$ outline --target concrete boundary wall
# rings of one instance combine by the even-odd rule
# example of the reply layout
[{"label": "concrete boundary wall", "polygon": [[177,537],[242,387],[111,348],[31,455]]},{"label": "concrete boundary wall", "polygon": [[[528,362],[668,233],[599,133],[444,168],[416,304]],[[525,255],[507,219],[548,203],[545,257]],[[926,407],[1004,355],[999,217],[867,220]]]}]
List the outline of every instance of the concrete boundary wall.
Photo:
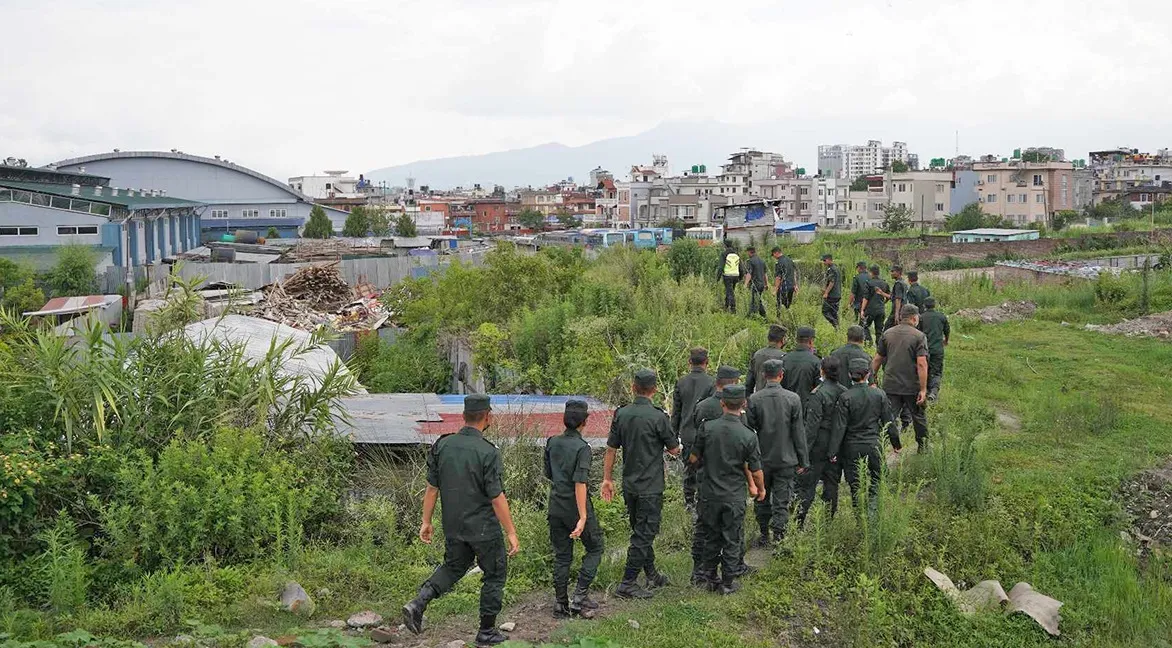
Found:
[{"label": "concrete boundary wall", "polygon": [[[1119,247],[1149,243],[1153,237],[1152,232],[1121,232],[1106,234],[1088,234],[1083,236],[1066,238],[1044,238],[1036,240],[964,243],[953,243],[948,236],[933,236],[881,239],[863,239],[859,241],[869,254],[906,265],[921,262],[937,261],[949,258],[972,261],[1001,256],[1011,255],[1021,258],[1034,258],[1054,254],[1060,247],[1071,247],[1079,249],[1096,249],[1096,242],[1111,243],[1110,247]],[[1172,230],[1158,230],[1155,235],[1156,241],[1163,244],[1172,244]],[[1109,254],[1109,249],[1104,249],[1104,254]]]}]

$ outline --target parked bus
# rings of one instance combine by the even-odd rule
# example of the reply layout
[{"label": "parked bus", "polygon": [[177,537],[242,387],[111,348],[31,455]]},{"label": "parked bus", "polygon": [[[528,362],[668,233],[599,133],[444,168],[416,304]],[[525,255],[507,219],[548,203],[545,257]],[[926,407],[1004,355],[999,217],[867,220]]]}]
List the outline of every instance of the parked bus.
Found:
[{"label": "parked bus", "polygon": [[593,249],[602,249],[624,245],[635,242],[634,232],[628,230],[598,230],[586,236],[586,246]]},{"label": "parked bus", "polygon": [[634,244],[637,249],[655,249],[659,244],[659,240],[663,235],[652,228],[647,229],[641,229],[634,232]]},{"label": "parked bus", "polygon": [[723,243],[724,237],[724,230],[722,225],[710,227],[698,227],[687,229],[686,234],[687,238],[696,239],[700,246],[704,246],[719,245]]},{"label": "parked bus", "polygon": [[543,246],[574,247],[586,244],[586,235],[576,230],[566,230],[543,233],[536,237],[536,245]]}]

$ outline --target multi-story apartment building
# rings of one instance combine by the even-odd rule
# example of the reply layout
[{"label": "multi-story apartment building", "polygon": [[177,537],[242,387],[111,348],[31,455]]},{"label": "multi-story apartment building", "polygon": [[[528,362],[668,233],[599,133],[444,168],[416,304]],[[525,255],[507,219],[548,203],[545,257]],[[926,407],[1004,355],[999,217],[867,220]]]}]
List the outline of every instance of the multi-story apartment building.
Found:
[{"label": "multi-story apartment building", "polygon": [[522,191],[520,195],[520,200],[522,209],[530,209],[538,211],[547,216],[556,213],[563,205],[563,194],[557,190],[547,189],[545,190],[530,190]]},{"label": "multi-story apartment building", "polygon": [[891,147],[885,147],[880,140],[871,140],[865,145],[822,145],[818,147],[818,171],[821,176],[842,179],[854,179],[888,169],[896,160],[908,164],[910,156],[906,142],[893,141]]},{"label": "multi-story apartment building", "polygon": [[1024,225],[1037,222],[1048,223],[1052,214],[1058,211],[1075,209],[1073,164],[1069,162],[1027,162],[1016,160],[991,162],[987,156],[984,161],[974,164],[973,169],[978,175],[977,195],[983,211],[988,214],[999,216],[1019,225]]},{"label": "multi-story apartment building", "polygon": [[767,200],[773,205],[780,220],[792,222],[815,223],[820,227],[841,228],[849,228],[847,213],[847,203],[849,199],[849,182],[833,178],[802,177],[798,178],[782,178],[756,181],[754,187],[757,196]]},{"label": "multi-story apartment building", "polygon": [[1105,201],[1119,198],[1129,195],[1133,189],[1145,187],[1162,188],[1168,183],[1172,183],[1172,150],[1162,149],[1153,154],[1141,153],[1136,149],[1121,148],[1111,150],[1090,152],[1090,170],[1093,176],[1093,204],[1097,205]]},{"label": "multi-story apartment building", "polygon": [[888,172],[885,176],[886,191],[890,197],[890,204],[911,209],[914,228],[919,229],[934,229],[940,227],[951,212],[951,194],[953,179],[953,173],[946,171],[908,171],[900,173]]}]

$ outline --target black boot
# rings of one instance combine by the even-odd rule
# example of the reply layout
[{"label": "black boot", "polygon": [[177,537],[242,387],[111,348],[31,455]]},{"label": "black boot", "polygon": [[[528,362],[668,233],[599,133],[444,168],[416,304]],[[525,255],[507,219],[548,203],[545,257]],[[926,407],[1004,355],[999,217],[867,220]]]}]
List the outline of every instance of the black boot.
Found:
[{"label": "black boot", "polygon": [[496,615],[481,616],[480,629],[475,639],[475,644],[477,647],[492,646],[503,643],[509,638],[496,628]]},{"label": "black boot", "polygon": [[658,572],[656,568],[653,566],[648,568],[646,576],[646,587],[648,590],[652,590],[668,586],[671,583],[669,577],[665,574]]},{"label": "black boot", "polygon": [[731,578],[726,576],[720,583],[717,591],[722,595],[730,595],[735,593],[740,590],[740,584]]},{"label": "black boot", "polygon": [[423,628],[424,612],[429,602],[436,598],[437,594],[429,583],[425,583],[421,588],[416,598],[407,604],[402,609],[405,626],[415,634],[421,633]]},{"label": "black boot", "polygon": [[633,577],[632,579],[622,581],[615,591],[615,595],[624,599],[648,599],[653,598],[654,594],[640,586]]},{"label": "black boot", "polygon": [[[589,592],[586,586],[579,584],[570,600],[568,609],[571,614],[586,619],[590,619],[594,617],[597,604],[589,600]],[[587,601],[593,604],[593,608],[587,607]]]},{"label": "black boot", "polygon": [[772,546],[769,528],[762,528],[759,537],[754,541],[753,546],[756,548],[768,548]]},{"label": "black boot", "polygon": [[556,618],[568,618],[571,616],[567,594],[567,587],[564,585],[555,585],[555,604],[552,615]]}]

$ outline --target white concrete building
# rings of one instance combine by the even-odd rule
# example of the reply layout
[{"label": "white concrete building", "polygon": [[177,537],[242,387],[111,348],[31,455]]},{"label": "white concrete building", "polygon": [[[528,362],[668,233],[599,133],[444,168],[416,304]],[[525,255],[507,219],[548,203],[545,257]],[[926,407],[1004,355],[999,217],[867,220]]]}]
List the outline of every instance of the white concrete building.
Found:
[{"label": "white concrete building", "polygon": [[906,142],[894,141],[890,147],[885,147],[880,140],[869,140],[866,145],[822,145],[818,147],[818,172],[821,176],[852,180],[864,175],[880,172],[890,167],[894,161],[909,163],[909,154]]},{"label": "white concrete building", "polygon": [[362,197],[359,192],[359,184],[368,184],[364,177],[355,178],[347,175],[345,170],[327,170],[321,175],[312,175],[292,177],[288,179],[288,183],[291,188],[314,199],[349,198],[355,198]]}]

